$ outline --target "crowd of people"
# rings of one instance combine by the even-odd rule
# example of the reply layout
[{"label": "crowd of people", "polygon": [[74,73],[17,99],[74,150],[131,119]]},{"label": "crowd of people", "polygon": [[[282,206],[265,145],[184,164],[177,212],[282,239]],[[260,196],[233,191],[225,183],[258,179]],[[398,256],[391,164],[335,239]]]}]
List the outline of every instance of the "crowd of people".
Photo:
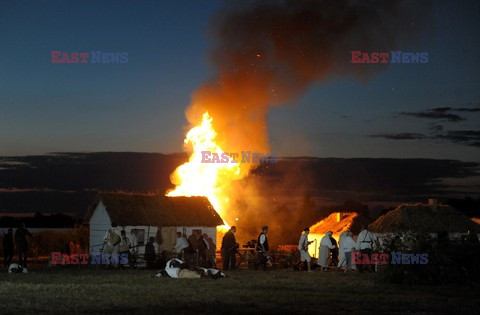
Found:
[{"label": "crowd of people", "polygon": [[[166,263],[167,257],[167,250],[159,251],[156,238],[152,236],[149,237],[145,245],[139,245],[138,241],[137,230],[132,229],[128,237],[125,230],[118,231],[117,227],[112,227],[106,233],[103,245],[100,251],[106,254],[127,254],[129,263],[132,268],[136,266],[140,246],[144,246],[144,259],[147,269],[155,269],[159,267],[163,268]],[[175,244],[168,252],[175,252],[177,258],[185,261],[193,265],[207,267],[212,267],[216,265],[216,246],[212,238],[198,230],[193,230],[191,235],[187,238],[182,232],[176,232],[176,237]],[[108,267],[118,267],[115,265]]]},{"label": "crowd of people", "polygon": [[[327,232],[320,241],[318,263],[313,265],[308,248],[312,243],[308,238],[310,232],[309,228],[305,228],[299,239],[298,246],[301,268],[311,272],[314,267],[324,271],[328,270],[331,266],[342,269],[346,272],[355,268],[360,271],[371,271],[371,265],[364,266],[360,264],[353,266],[352,259],[352,253],[358,251],[363,255],[370,255],[375,245],[378,241],[375,235],[363,226],[355,242],[351,231],[345,231],[340,234],[338,244],[331,231]],[[200,231],[194,230],[188,238],[182,232],[177,232],[175,245],[172,249],[177,254],[176,258],[188,264],[205,268],[214,268],[216,264],[216,246],[212,239],[207,234]],[[115,226],[107,231],[101,251],[106,254],[127,255],[129,264],[132,268],[136,266],[138,250],[137,230],[132,230],[128,237],[125,230],[119,231]],[[3,236],[4,266],[11,266],[15,251],[18,255],[18,265],[26,269],[27,264],[28,239],[34,236],[21,224],[14,234],[12,228]],[[223,236],[221,247],[221,253],[224,271],[231,271],[237,268],[236,254],[239,248],[235,235],[237,228],[233,225]],[[254,264],[255,271],[260,267],[265,270],[272,265],[268,237],[268,226],[263,226],[253,247],[256,254]],[[155,237],[150,237],[145,245],[144,258],[148,269],[159,268]],[[69,246],[71,252],[77,252],[78,244],[72,241]]]},{"label": "crowd of people", "polygon": [[[372,271],[372,265],[365,265],[357,264],[355,267],[352,262],[352,253],[357,251],[363,254],[370,256],[378,240],[374,233],[362,226],[361,230],[355,242],[351,231],[343,231],[339,238],[339,242],[333,237],[333,233],[329,231],[321,238],[319,249],[319,255],[317,263],[315,267],[322,271],[327,271],[332,266],[345,272],[354,269],[361,271]],[[230,271],[237,269],[236,260],[236,253],[239,246],[235,239],[236,227],[232,226],[225,234],[222,241],[221,251],[224,271]],[[268,234],[268,226],[263,226],[256,243],[256,257],[254,265],[256,271],[260,265],[265,270],[268,265],[272,265],[272,259],[269,255]],[[297,268],[301,264],[307,271],[311,272],[313,268],[312,263],[312,258],[309,253],[308,246],[314,242],[309,240],[308,236],[310,232],[309,228],[305,228],[300,237],[298,245],[298,249],[300,260],[297,264]]]}]

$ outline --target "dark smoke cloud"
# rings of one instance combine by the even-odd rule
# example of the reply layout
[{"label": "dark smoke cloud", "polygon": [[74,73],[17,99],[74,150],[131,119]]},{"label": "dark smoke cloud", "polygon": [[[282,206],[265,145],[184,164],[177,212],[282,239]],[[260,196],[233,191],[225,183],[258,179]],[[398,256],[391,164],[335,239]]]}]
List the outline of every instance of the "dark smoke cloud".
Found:
[{"label": "dark smoke cloud", "polygon": [[[388,64],[351,64],[351,51],[380,52],[411,49],[417,34],[429,24],[431,1],[335,0],[272,0],[242,1],[225,1],[222,9],[213,19],[210,31],[213,43],[210,56],[215,69],[214,77],[204,84],[194,93],[191,104],[185,113],[192,126],[198,125],[207,110],[213,118],[213,126],[218,133],[216,142],[227,152],[253,151],[270,152],[266,120],[269,107],[293,102],[313,84],[338,77],[352,77],[364,82],[385,69]],[[227,211],[227,223],[234,224],[236,216],[251,226],[296,224],[299,232],[304,228],[302,218],[306,210],[289,213],[286,217],[272,214],[268,218],[269,222],[259,222],[254,219],[266,209],[272,209],[272,201],[259,197],[259,190],[264,189],[272,190],[276,187],[264,187],[256,183],[256,176],[251,176],[247,186],[232,184],[228,196],[232,206]],[[305,183],[305,175],[299,172],[290,172],[285,181],[290,183]],[[255,164],[241,164],[241,174],[246,175],[254,168]],[[298,193],[303,195],[305,186],[301,184]],[[285,208],[275,208],[280,213],[286,213]],[[296,193],[289,189],[289,193],[292,197]]]},{"label": "dark smoke cloud", "polygon": [[303,93],[312,83],[340,76],[352,76],[360,80],[368,79],[385,68],[387,64],[373,64],[365,65],[351,64],[351,51],[380,52],[409,48],[409,44],[424,27],[430,14],[430,1],[379,1],[306,0],[226,1],[224,7],[213,19],[210,32],[213,39],[211,58],[217,74],[194,94],[192,103],[187,112],[187,118],[194,125],[198,124],[203,113],[208,110],[214,119],[214,127],[222,132],[219,136],[228,152],[249,149],[267,151],[269,147],[265,121],[269,105],[288,103]]}]

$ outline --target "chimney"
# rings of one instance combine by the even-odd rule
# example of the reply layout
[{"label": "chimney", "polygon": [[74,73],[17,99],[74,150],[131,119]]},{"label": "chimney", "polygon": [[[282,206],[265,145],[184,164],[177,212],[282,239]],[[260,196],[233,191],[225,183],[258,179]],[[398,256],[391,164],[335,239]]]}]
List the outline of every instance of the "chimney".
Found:
[{"label": "chimney", "polygon": [[435,213],[438,209],[438,203],[437,199],[433,198],[430,198],[428,201],[428,205]]},{"label": "chimney", "polygon": [[341,218],[341,216],[340,212],[337,212],[336,219],[337,217],[337,222],[340,222]]}]

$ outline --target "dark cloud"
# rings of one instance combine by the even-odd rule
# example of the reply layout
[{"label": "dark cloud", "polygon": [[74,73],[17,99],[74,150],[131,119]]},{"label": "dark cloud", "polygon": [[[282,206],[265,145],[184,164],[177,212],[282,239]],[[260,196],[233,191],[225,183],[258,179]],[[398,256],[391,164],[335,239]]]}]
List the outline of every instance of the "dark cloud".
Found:
[{"label": "dark cloud", "polygon": [[438,107],[436,108],[435,108],[430,109],[430,111],[443,113],[454,110],[450,107]]},{"label": "dark cloud", "polygon": [[437,107],[435,108],[427,109],[422,111],[414,112],[402,112],[398,115],[403,116],[407,116],[419,118],[433,119],[437,119],[452,122],[457,122],[466,120],[466,118],[457,114],[451,112],[470,112],[468,113],[480,112],[480,107],[466,108],[442,107]]},{"label": "dark cloud", "polygon": [[416,133],[391,133],[389,134],[382,134],[370,135],[370,137],[381,138],[383,138],[393,140],[411,140],[422,139],[426,138],[426,136],[422,134]]},{"label": "dark cloud", "polygon": [[395,133],[381,134],[369,135],[369,137],[378,138],[382,138],[390,140],[415,140],[428,139],[448,141],[453,143],[476,147],[480,147],[480,131],[474,130],[450,130],[442,133],[443,127],[440,125],[432,125],[431,127],[432,135],[430,136],[418,133]]},{"label": "dark cloud", "polygon": [[430,124],[428,128],[431,133],[436,134],[437,134],[443,131],[443,126],[438,124],[433,123],[431,124]]},{"label": "dark cloud", "polygon": [[448,112],[452,109],[447,107],[443,107],[441,108],[436,108],[423,111],[415,112],[401,112],[400,115],[403,116],[409,116],[419,118],[434,119],[445,120],[451,122],[457,122],[466,120],[465,118],[459,115],[451,113]]},{"label": "dark cloud", "polygon": [[446,133],[437,135],[433,138],[447,140],[452,142],[476,147],[480,147],[480,131],[476,130],[456,130],[454,131],[447,131]]},{"label": "dark cloud", "polygon": [[476,107],[478,108],[459,108],[455,109],[455,111],[464,112],[480,112],[480,107]]}]

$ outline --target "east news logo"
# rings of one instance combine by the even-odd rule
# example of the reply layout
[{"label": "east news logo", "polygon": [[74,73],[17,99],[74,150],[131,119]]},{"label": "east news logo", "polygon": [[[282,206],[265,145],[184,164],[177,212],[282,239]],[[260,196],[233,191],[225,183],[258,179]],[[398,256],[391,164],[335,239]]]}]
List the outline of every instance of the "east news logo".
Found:
[{"label": "east news logo", "polygon": [[75,254],[69,255],[58,252],[51,252],[51,263],[54,265],[69,265],[88,264],[90,260],[90,264],[107,264],[105,265],[114,264],[121,264],[123,265],[128,264],[128,254],[114,254],[92,253],[92,255],[86,254]]},{"label": "east news logo", "polygon": [[[428,253],[416,254],[397,252],[391,252],[391,264],[427,264],[429,260],[428,257]],[[355,264],[367,265],[370,264],[378,264],[382,265],[384,264],[388,264],[390,256],[388,253],[380,253],[382,254],[375,253],[370,255],[357,252],[352,252],[352,263]]]},{"label": "east news logo", "polygon": [[351,63],[387,63],[410,64],[420,63],[423,64],[428,63],[428,52],[414,52],[391,51],[390,53],[386,52],[372,52],[372,53],[357,51],[351,51],[351,57],[352,55]]},{"label": "east news logo", "polygon": [[97,63],[106,64],[121,64],[128,63],[128,52],[120,52],[112,53],[114,52],[91,51],[90,53],[86,52],[74,52],[70,53],[58,51],[51,51],[51,63],[92,63],[99,64]]}]

